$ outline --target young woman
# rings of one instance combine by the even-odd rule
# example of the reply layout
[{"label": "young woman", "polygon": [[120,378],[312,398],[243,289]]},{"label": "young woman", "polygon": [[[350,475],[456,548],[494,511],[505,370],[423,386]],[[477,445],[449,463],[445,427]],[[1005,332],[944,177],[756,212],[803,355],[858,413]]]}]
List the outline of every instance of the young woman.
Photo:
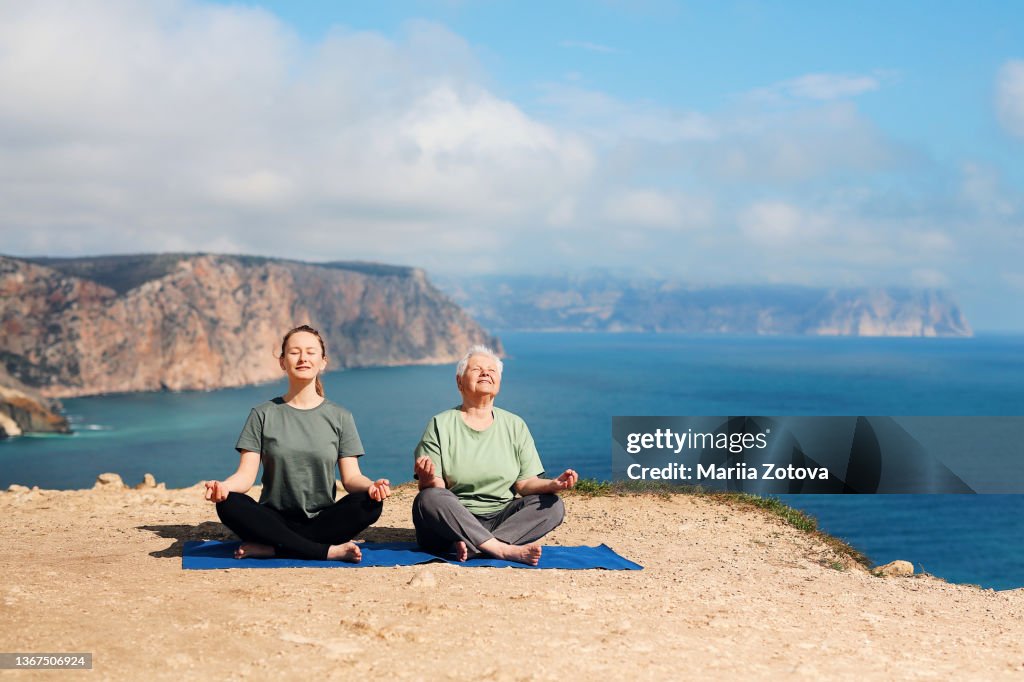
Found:
[{"label": "young woman", "polygon": [[[304,324],[291,330],[284,336],[279,362],[290,383],[286,394],[253,408],[235,446],[241,455],[238,470],[224,481],[206,481],[205,498],[215,504],[220,520],[244,541],[235,554],[236,558],[286,556],[359,562],[362,554],[352,538],[378,519],[390,490],[388,479],[372,481],[361,473],[357,458],[365,454],[351,412],[325,398],[319,375],[327,366],[326,346],[318,331]],[[259,503],[245,494],[254,484],[261,460],[264,468]],[[347,495],[335,502],[335,462]]]}]

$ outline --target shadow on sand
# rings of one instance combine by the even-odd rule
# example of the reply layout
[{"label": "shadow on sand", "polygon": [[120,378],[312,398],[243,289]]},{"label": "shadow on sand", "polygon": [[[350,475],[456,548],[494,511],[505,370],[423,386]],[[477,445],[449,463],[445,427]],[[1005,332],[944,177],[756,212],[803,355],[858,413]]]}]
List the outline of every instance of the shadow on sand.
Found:
[{"label": "shadow on sand", "polygon": [[[221,541],[236,541],[240,539],[225,526],[218,522],[207,521],[197,525],[149,525],[136,527],[140,530],[151,531],[159,537],[175,540],[173,544],[162,550],[150,552],[150,556],[157,558],[181,558],[186,541],[216,540]],[[355,539],[371,542],[415,542],[415,533],[413,529],[375,526],[367,529]]]}]

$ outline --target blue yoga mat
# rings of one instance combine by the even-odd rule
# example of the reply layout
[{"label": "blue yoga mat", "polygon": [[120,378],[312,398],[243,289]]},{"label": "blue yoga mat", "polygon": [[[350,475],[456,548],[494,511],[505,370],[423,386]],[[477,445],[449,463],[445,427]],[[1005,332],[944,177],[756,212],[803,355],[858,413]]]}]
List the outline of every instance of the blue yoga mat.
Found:
[{"label": "blue yoga mat", "polygon": [[345,568],[409,566],[442,560],[463,567],[506,567],[526,569],[586,569],[641,570],[642,566],[620,556],[604,544],[596,547],[579,546],[573,547],[545,546],[538,566],[532,566],[503,560],[479,558],[461,562],[445,559],[418,549],[417,545],[411,542],[361,543],[362,559],[358,564],[336,561],[277,558],[257,558],[235,559],[233,555],[240,542],[190,541],[185,543],[181,568],[191,570],[238,568]]}]

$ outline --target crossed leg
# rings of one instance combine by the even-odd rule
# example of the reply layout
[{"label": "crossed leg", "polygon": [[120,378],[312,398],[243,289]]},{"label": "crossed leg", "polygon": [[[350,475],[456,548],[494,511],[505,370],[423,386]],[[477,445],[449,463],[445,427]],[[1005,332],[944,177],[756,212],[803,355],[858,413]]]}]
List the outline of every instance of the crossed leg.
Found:
[{"label": "crossed leg", "polygon": [[312,519],[303,521],[287,518],[279,512],[257,502],[247,495],[231,492],[227,499],[216,505],[218,515],[223,523],[242,539],[243,543],[236,554],[236,558],[251,557],[269,557],[281,554],[311,559],[334,559],[357,562],[362,557],[359,548],[351,539],[378,519],[382,510],[382,503],[371,500],[365,492],[347,495]]},{"label": "crossed leg", "polygon": [[478,517],[469,512],[451,491],[443,488],[426,488],[419,493],[413,503],[413,518],[418,544],[429,552],[454,557],[458,562],[483,553],[499,558],[534,565],[538,564],[542,548],[535,541],[560,524],[564,516],[564,507],[557,495],[532,495],[514,500],[502,510],[492,515]]}]

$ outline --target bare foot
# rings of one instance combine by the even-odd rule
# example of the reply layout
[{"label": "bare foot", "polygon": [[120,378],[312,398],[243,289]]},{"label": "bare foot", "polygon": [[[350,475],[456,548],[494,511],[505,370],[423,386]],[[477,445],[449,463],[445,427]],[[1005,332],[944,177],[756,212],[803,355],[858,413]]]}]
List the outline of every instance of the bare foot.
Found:
[{"label": "bare foot", "polygon": [[522,545],[514,545],[503,542],[496,538],[492,538],[479,545],[480,549],[497,558],[535,566],[539,563],[542,551],[541,544],[533,543]]},{"label": "bare foot", "polygon": [[344,561],[352,563],[359,563],[361,560],[361,550],[357,544],[352,541],[338,545],[333,545],[329,547],[327,559]]},{"label": "bare foot", "polygon": [[463,562],[467,560],[468,556],[468,550],[465,542],[461,541],[453,543],[451,550],[455,560],[459,562]]},{"label": "bare foot", "polygon": [[250,558],[269,558],[274,557],[276,553],[274,547],[260,543],[250,542],[243,542],[236,550],[233,557],[237,559]]},{"label": "bare foot", "polygon": [[525,545],[507,545],[507,547],[505,559],[533,566],[538,565],[542,552],[542,546],[536,543],[532,543]]}]

